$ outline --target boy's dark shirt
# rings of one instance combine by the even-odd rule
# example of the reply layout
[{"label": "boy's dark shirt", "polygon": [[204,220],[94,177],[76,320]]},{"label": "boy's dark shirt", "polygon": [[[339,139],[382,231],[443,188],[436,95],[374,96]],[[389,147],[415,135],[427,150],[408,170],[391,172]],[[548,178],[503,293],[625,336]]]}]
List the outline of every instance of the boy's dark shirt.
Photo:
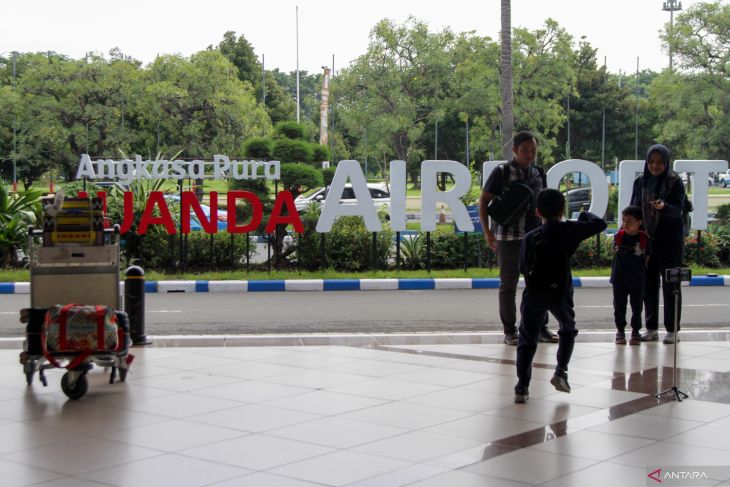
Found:
[{"label": "boy's dark shirt", "polygon": [[640,234],[632,235],[624,233],[622,239],[620,247],[614,238],[614,247],[615,251],[610,280],[611,284],[620,284],[630,288],[644,284],[646,273],[646,249],[639,250],[638,256],[636,250],[641,241]]},{"label": "boy's dark shirt", "polygon": [[[603,231],[607,226],[606,222],[596,215],[589,212],[581,212],[577,221],[566,221],[548,220],[539,227],[527,233],[522,243],[520,254],[520,273],[525,274],[528,257],[533,250],[535,235],[542,229],[546,238],[555,240],[558,247],[565,249],[566,253],[569,258],[575,253],[581,241],[586,239]],[[568,272],[570,279],[569,286],[572,291],[572,271],[569,266]]]}]

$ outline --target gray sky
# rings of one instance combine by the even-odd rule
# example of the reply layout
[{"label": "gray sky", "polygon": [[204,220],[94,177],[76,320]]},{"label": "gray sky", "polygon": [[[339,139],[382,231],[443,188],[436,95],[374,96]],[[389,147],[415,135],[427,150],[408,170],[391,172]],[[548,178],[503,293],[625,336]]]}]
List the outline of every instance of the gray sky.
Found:
[{"label": "gray sky", "polygon": [[[420,0],[374,0],[350,2],[345,0],[275,0],[254,2],[214,0],[127,0],[112,2],[105,0],[0,0],[0,53],[11,51],[55,51],[80,59],[88,50],[105,53],[117,46],[126,54],[147,63],[158,54],[178,53],[187,56],[221,40],[224,32],[232,30],[247,37],[259,57],[264,54],[267,69],[295,70],[296,64],[296,21],[295,6],[299,5],[299,69],[315,72],[323,65],[330,65],[335,54],[335,68],[339,70],[366,50],[370,30],[379,20],[387,17],[401,23],[410,15],[427,22],[434,31],[449,26],[454,32],[473,31],[480,35],[498,38],[500,25],[500,0],[431,2]],[[637,55],[642,69],[662,70],[668,63],[668,54],[661,49],[658,32],[669,19],[669,13],[662,11],[662,0],[512,0],[512,27],[538,28],[549,17],[555,18],[577,41],[583,34],[598,50],[599,65],[606,55],[609,71],[635,71]],[[698,0],[683,0],[682,5],[686,9]]]}]

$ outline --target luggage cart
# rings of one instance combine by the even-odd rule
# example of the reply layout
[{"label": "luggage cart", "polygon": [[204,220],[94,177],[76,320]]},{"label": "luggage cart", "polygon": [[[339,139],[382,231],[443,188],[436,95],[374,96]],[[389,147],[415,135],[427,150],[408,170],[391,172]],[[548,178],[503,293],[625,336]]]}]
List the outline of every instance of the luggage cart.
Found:
[{"label": "luggage cart", "polygon": [[[88,389],[87,373],[96,365],[111,369],[109,383],[114,384],[118,372],[119,381],[124,381],[134,356],[129,353],[130,339],[127,315],[120,308],[119,227],[103,229],[103,220],[98,220],[100,212],[95,209],[99,203],[91,198],[84,199],[76,198],[65,201],[57,216],[44,214],[44,230],[29,228],[30,286],[30,308],[20,310],[20,321],[26,324],[26,338],[20,359],[28,386],[32,385],[36,371],[42,384],[47,387],[45,370],[56,367],[68,368],[61,381],[62,390],[71,399],[78,399],[84,396]],[[115,351],[94,351],[60,352],[48,351],[42,342],[47,310],[52,306],[70,303],[109,306],[115,311],[117,327],[124,331],[117,336],[122,343]],[[75,227],[63,227],[55,220],[62,221],[65,208],[76,206],[75,210],[66,214],[66,221],[72,221]],[[84,200],[88,208],[95,208],[86,215],[78,216],[79,200]],[[78,223],[88,217],[90,224],[80,229]]]}]

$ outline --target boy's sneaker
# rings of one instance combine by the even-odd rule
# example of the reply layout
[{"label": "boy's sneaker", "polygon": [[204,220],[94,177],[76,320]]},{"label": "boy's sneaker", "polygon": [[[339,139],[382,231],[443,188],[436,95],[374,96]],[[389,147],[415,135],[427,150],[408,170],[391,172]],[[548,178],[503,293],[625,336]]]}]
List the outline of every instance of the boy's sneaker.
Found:
[{"label": "boy's sneaker", "polygon": [[651,330],[647,329],[644,335],[642,335],[640,339],[642,342],[653,341],[658,341],[659,336],[658,331],[659,330]]},{"label": "boy's sneaker", "polygon": [[529,398],[529,392],[527,387],[516,386],[515,389],[514,402],[518,404],[522,404],[526,403]]},{"label": "boy's sneaker", "polygon": [[516,333],[505,333],[503,341],[503,343],[512,346],[517,346],[518,342],[518,334]]},{"label": "boy's sneaker", "polygon": [[665,337],[663,341],[664,344],[673,344],[679,341],[679,336],[672,332],[668,332]]},{"label": "boy's sneaker", "polygon": [[617,332],[615,336],[615,344],[624,345],[627,343],[626,338],[624,332]]},{"label": "boy's sneaker", "polygon": [[641,335],[637,332],[632,332],[631,336],[628,342],[629,345],[640,345],[641,341]]},{"label": "boy's sneaker", "polygon": [[556,370],[555,373],[550,382],[558,391],[563,392],[570,393],[571,389],[570,384],[569,386],[567,372]]},{"label": "boy's sneaker", "polygon": [[540,331],[538,338],[539,342],[546,343],[559,343],[559,338],[557,334],[550,331],[547,327],[543,327]]}]

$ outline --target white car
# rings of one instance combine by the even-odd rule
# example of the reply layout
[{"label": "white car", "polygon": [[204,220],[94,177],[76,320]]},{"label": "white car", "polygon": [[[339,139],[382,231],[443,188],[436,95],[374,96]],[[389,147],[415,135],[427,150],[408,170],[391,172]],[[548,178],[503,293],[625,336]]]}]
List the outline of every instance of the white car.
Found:
[{"label": "white car", "polygon": [[[304,194],[299,196],[295,199],[295,204],[298,212],[303,212],[310,203],[314,201],[323,205],[329,193],[330,187],[321,187],[305,196]],[[377,209],[383,205],[390,206],[390,193],[386,183],[367,183],[368,188],[374,204]],[[354,191],[351,184],[346,184],[340,199],[340,204],[355,204],[356,202]]]}]

